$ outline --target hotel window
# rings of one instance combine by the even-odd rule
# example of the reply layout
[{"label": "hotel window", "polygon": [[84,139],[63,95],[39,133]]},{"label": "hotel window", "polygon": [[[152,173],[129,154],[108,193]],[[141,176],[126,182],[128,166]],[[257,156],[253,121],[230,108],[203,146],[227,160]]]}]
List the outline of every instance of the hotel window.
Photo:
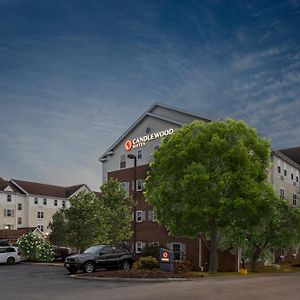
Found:
[{"label": "hotel window", "polygon": [[38,198],[34,198],[34,204],[38,204]]},{"label": "hotel window", "polygon": [[143,211],[136,211],[136,222],[143,222],[145,219],[145,212]]},{"label": "hotel window", "polygon": [[296,176],[296,182],[299,182],[299,176]]},{"label": "hotel window", "polygon": [[44,225],[39,225],[37,226],[40,231],[43,232],[44,230]]},{"label": "hotel window", "polygon": [[137,243],[136,241],[136,248],[135,246],[136,250],[136,253],[142,253],[144,246],[145,248],[145,243],[143,242],[138,241]]},{"label": "hotel window", "polygon": [[120,169],[125,168],[126,168],[126,155],[124,154],[125,155],[121,155],[120,158]]},{"label": "hotel window", "polygon": [[283,199],[284,199],[284,189],[282,188],[280,188],[280,198]]},{"label": "hotel window", "polygon": [[45,197],[43,200],[43,204],[46,205],[47,205],[47,199]]},{"label": "hotel window", "polygon": [[297,204],[297,196],[294,192],[293,194],[293,206],[296,206]]},{"label": "hotel window", "polygon": [[156,216],[154,211],[153,210],[149,210],[151,211],[148,211],[148,221],[155,222],[157,222]]},{"label": "hotel window", "polygon": [[183,260],[185,255],[185,244],[174,242],[176,243],[171,243],[171,248],[174,252],[174,259],[177,260]]},{"label": "hotel window", "polygon": [[4,217],[14,217],[14,210],[12,209],[4,209]]},{"label": "hotel window", "polygon": [[39,219],[43,219],[44,217],[44,212],[37,212],[37,218]]},{"label": "hotel window", "polygon": [[294,180],[294,175],[295,174],[291,173],[291,180]]},{"label": "hotel window", "polygon": [[278,173],[281,173],[281,167],[280,166],[276,167],[279,169],[277,169]]},{"label": "hotel window", "polygon": [[122,188],[125,192],[126,197],[130,196],[129,195],[129,186],[128,182],[121,182],[120,184],[121,190]]},{"label": "hotel window", "polygon": [[143,151],[141,149],[137,151],[137,157],[138,159],[142,159],[143,153]]},{"label": "hotel window", "polygon": [[138,179],[136,182],[136,191],[142,191],[143,189],[143,180],[142,179]]},{"label": "hotel window", "polygon": [[287,176],[287,171],[288,170],[284,169],[284,176]]},{"label": "hotel window", "polygon": [[11,195],[7,195],[7,202],[11,202]]},{"label": "hotel window", "polygon": [[22,210],[22,203],[18,203],[18,210]]},{"label": "hotel window", "polygon": [[66,206],[66,201],[64,199],[62,202],[62,207],[65,208]]},{"label": "hotel window", "polygon": [[57,206],[58,204],[58,202],[55,198],[54,202],[54,206]]},{"label": "hotel window", "polygon": [[22,223],[22,218],[20,216],[18,219],[18,225],[21,225]]}]

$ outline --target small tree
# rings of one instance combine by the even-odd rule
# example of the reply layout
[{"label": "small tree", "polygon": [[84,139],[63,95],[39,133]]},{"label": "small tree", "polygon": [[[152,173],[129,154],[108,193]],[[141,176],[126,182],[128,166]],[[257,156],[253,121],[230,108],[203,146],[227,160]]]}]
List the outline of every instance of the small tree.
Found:
[{"label": "small tree", "polygon": [[26,234],[25,234],[18,238],[17,243],[22,256],[26,257],[26,259],[31,260],[37,260],[38,256],[38,249],[41,242],[40,238],[36,235],[31,232]]},{"label": "small tree", "polygon": [[99,213],[98,224],[98,234],[97,238],[98,242],[112,244],[119,244],[126,240],[130,238],[132,234],[132,229],[131,225],[132,219],[132,210],[134,203],[131,197],[126,197],[126,193],[121,187],[119,181],[111,179],[100,187],[100,195],[98,201],[98,209]]},{"label": "small tree", "polygon": [[266,179],[265,171],[269,164],[269,146],[266,140],[259,138],[255,130],[241,121],[235,121],[228,119],[224,122],[220,121],[208,123],[196,121],[183,127],[162,142],[161,146],[154,154],[154,161],[151,165],[151,169],[146,180],[145,191],[146,198],[155,209],[159,223],[165,225],[170,234],[194,237],[200,234],[208,233],[210,237],[210,255],[209,272],[213,273],[217,271],[218,231],[235,220],[247,217],[246,211],[251,201],[255,207],[255,197],[253,197],[253,190],[257,190],[257,185]]},{"label": "small tree", "polygon": [[68,245],[67,244],[68,236],[68,226],[65,214],[65,209],[61,209],[54,213],[52,217],[52,221],[49,223],[48,228],[52,230],[51,231],[49,237],[49,241],[54,245],[59,247]]},{"label": "small tree", "polygon": [[95,240],[98,223],[99,215],[99,211],[97,208],[97,196],[93,193],[81,192],[74,196],[70,200],[70,207],[64,211],[66,219],[66,226],[68,245],[72,247],[75,247],[77,251],[81,251],[85,249],[91,245],[95,243]]}]

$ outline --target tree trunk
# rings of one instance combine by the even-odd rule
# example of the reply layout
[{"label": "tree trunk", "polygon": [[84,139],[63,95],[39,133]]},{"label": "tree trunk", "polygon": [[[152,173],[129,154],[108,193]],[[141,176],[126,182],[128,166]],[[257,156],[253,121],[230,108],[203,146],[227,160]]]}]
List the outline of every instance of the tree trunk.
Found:
[{"label": "tree trunk", "polygon": [[258,264],[259,253],[260,251],[255,250],[252,252],[251,265],[251,272],[257,272],[257,262]]},{"label": "tree trunk", "polygon": [[217,239],[217,227],[215,219],[213,219],[211,223],[210,238],[210,254],[209,273],[216,273],[218,268],[218,258]]}]

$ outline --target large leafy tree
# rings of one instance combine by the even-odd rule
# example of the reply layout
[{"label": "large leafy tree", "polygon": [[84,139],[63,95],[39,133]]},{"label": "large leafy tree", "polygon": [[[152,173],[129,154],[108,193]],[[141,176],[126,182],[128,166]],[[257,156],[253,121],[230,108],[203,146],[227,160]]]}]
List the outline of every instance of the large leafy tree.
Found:
[{"label": "large leafy tree", "polygon": [[132,234],[132,210],[134,203],[131,197],[126,197],[126,192],[121,188],[120,184],[117,180],[111,179],[100,187],[99,204],[99,208],[101,216],[100,221],[99,227],[101,232],[105,233],[104,237],[101,233],[98,240],[101,242],[113,244],[119,244],[124,241],[129,239]]},{"label": "large leafy tree", "polygon": [[146,181],[145,190],[146,197],[150,204],[155,208],[159,222],[165,226],[171,234],[195,237],[199,234],[207,233],[210,237],[210,256],[209,271],[213,273],[217,271],[218,230],[229,224],[234,220],[239,220],[247,217],[247,209],[255,206],[258,185],[266,179],[266,169],[269,164],[269,146],[267,141],[259,137],[255,130],[243,122],[228,119],[224,121],[219,121],[208,123],[197,121],[187,125],[178,130],[171,136],[163,141],[161,146],[154,154],[154,159]]},{"label": "large leafy tree", "polygon": [[272,250],[284,247],[297,247],[300,242],[300,209],[289,206],[284,200],[277,198],[270,184],[265,183],[260,187],[259,204],[255,209],[248,211],[248,217],[239,221],[233,222],[228,226],[222,229],[220,243],[222,248],[235,250],[240,249],[245,260],[250,260],[251,264],[251,271],[255,272],[257,268],[258,259],[263,259],[268,258]]}]

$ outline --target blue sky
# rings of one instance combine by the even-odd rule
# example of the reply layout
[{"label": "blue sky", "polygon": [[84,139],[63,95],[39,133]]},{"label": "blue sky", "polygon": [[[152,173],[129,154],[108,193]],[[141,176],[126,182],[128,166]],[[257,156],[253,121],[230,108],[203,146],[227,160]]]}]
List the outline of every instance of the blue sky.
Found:
[{"label": "blue sky", "polygon": [[300,0],[284,1],[200,1],[187,0],[175,1],[87,0],[83,1],[69,0],[36,1],[28,0],[0,0],[0,176],[7,179],[13,178],[65,185],[84,182],[94,188],[100,185],[100,164],[97,159],[149,106],[156,102],[164,103],[214,119],[230,117],[244,120],[258,129],[261,135],[272,140],[272,147],[276,149],[300,145]]}]

